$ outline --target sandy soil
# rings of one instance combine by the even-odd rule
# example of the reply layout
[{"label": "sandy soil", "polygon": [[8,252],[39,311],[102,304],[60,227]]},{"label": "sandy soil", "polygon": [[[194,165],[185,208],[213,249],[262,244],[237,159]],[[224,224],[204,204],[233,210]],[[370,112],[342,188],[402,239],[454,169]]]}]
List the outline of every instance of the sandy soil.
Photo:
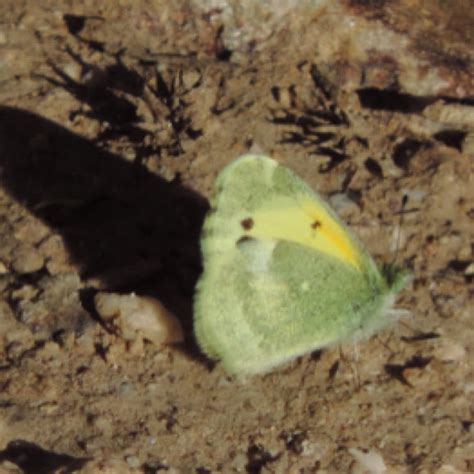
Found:
[{"label": "sandy soil", "polygon": [[[223,43],[221,27],[209,16],[197,14],[182,2],[174,9],[161,2],[76,2],[4,0],[0,5],[0,180],[0,472],[50,473],[61,472],[262,472],[426,472],[474,472],[474,334],[473,311],[474,192],[472,147],[466,146],[470,131],[454,127],[442,133],[433,131],[422,109],[435,99],[413,98],[414,107],[398,106],[396,94],[383,98],[333,90],[311,58],[318,42],[302,18],[288,18],[288,25],[249,48],[230,49]],[[194,286],[200,273],[199,234],[212,184],[222,166],[246,151],[265,152],[291,168],[328,199],[381,262],[395,258],[412,272],[413,279],[396,304],[410,315],[367,342],[312,354],[242,384],[200,355],[192,337],[192,302]],[[187,342],[175,347],[159,347],[141,339],[130,341],[107,329],[94,308],[93,299],[98,290],[154,296],[182,321]],[[447,111],[473,117],[472,102],[444,104]]]}]

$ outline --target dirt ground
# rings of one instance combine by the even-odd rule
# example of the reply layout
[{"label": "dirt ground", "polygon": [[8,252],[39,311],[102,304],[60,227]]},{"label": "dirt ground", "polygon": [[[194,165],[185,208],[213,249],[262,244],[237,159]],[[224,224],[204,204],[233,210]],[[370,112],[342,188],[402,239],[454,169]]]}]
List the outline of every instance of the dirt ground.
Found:
[{"label": "dirt ground", "polygon": [[[186,1],[171,9],[167,2],[137,1],[2,1],[0,5],[0,450],[0,473],[166,472],[441,473],[474,472],[474,322],[473,318],[474,226],[473,132],[463,125],[438,130],[423,112],[437,104],[434,97],[407,97],[341,91],[334,88],[312,56],[319,42],[303,18],[288,18],[286,27],[267,31],[244,47],[228,46],[212,11],[198,14]],[[240,383],[200,355],[192,336],[192,302],[195,283],[200,273],[199,235],[213,181],[224,165],[245,152],[263,152],[288,166],[322,194],[357,233],[379,262],[394,258],[414,275],[410,285],[400,293],[396,305],[410,314],[366,342],[328,349],[299,359],[267,374]],[[153,296],[182,321],[186,341],[174,347],[159,347],[143,339],[127,340],[107,328],[93,306],[98,290]],[[443,102],[440,113],[459,114],[474,126],[473,100]]]}]

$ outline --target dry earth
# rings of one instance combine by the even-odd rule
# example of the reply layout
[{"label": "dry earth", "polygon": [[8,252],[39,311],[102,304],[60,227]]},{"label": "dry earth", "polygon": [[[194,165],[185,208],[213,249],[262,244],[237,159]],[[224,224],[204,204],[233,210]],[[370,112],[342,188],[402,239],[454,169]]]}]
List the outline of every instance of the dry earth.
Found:
[{"label": "dry earth", "polygon": [[[103,1],[3,0],[0,5],[0,387],[0,469],[2,473],[133,472],[264,472],[443,473],[474,472],[474,322],[473,318],[474,184],[474,100],[467,83],[467,63],[445,60],[441,66],[464,84],[431,94],[425,91],[437,81],[420,79],[423,94],[415,95],[404,74],[398,87],[387,88],[396,67],[395,61],[377,62],[364,88],[351,77],[342,86],[327,63],[317,61],[324,41],[313,31],[310,1],[302,10],[283,9],[290,2],[276,2],[269,13],[263,7],[236,13],[230,26],[218,2]],[[200,272],[199,233],[213,180],[225,164],[246,151],[265,152],[292,169],[328,198],[380,262],[395,258],[413,273],[413,281],[400,295],[396,306],[409,310],[409,316],[358,347],[356,356],[350,345],[313,354],[245,383],[235,381],[200,355],[191,336],[193,288]],[[99,290],[153,296],[182,321],[186,342],[175,347],[159,347],[143,339],[126,340],[102,323],[92,301]],[[341,2],[355,14],[381,25],[410,17],[403,14],[420,2]],[[472,18],[461,13],[442,27],[461,31],[472,39]],[[383,10],[386,3],[400,6],[392,12]],[[445,2],[431,2],[442,14]],[[454,2],[460,9],[470,2]]]}]

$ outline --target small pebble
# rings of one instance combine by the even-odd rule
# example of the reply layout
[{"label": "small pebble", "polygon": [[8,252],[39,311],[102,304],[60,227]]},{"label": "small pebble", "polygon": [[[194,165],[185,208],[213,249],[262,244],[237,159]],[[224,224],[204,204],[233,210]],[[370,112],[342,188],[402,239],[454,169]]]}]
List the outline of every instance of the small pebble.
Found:
[{"label": "small pebble", "polygon": [[17,273],[22,274],[26,274],[35,272],[41,269],[44,264],[44,260],[40,253],[34,247],[27,245],[20,245],[13,253],[13,260],[12,264],[13,270]]},{"label": "small pebble", "polygon": [[472,132],[468,133],[464,140],[462,145],[462,149],[463,153],[469,156],[474,157],[474,132],[470,131]]},{"label": "small pebble", "polygon": [[0,274],[5,274],[9,273],[9,271],[7,267],[4,262],[0,260]]},{"label": "small pebble", "polygon": [[189,90],[198,85],[198,84],[201,79],[201,75],[199,71],[197,70],[189,70],[184,72],[183,71],[182,81],[183,79],[183,84],[186,90]]},{"label": "small pebble", "polygon": [[39,292],[39,290],[32,285],[26,284],[16,289],[11,292],[11,298],[15,300],[19,300],[22,301],[27,300],[31,300],[37,296]]},{"label": "small pebble", "polygon": [[358,205],[345,193],[336,193],[329,197],[329,202],[332,208],[339,214],[354,212],[358,212]]},{"label": "small pebble", "polygon": [[357,464],[355,468],[352,472],[356,473],[360,473],[365,472],[371,474],[383,474],[387,472],[387,468],[381,455],[374,451],[365,452],[359,449],[355,448],[350,448],[349,451],[351,455],[355,458]]},{"label": "small pebble", "polygon": [[467,277],[473,276],[474,274],[474,262],[472,262],[466,267],[464,272]]},{"label": "small pebble", "polygon": [[127,464],[132,468],[138,468],[140,465],[140,461],[138,457],[133,455],[131,456],[127,456],[126,459]]},{"label": "small pebble", "polygon": [[25,244],[35,245],[39,243],[44,240],[47,235],[51,232],[50,228],[43,222],[39,219],[34,218],[30,216],[28,216],[21,219],[15,223],[15,227],[14,234],[15,238]]},{"label": "small pebble", "polygon": [[138,296],[134,294],[122,295],[114,293],[100,292],[95,297],[95,305],[98,312],[105,322],[116,330],[124,339],[132,341],[140,337],[149,341],[158,346],[179,342],[183,342],[183,332],[179,320],[162,305],[157,299],[147,296]]},{"label": "small pebble", "polygon": [[434,352],[436,358],[444,362],[456,362],[462,360],[466,355],[466,350],[461,344],[456,341],[449,339],[443,339],[440,343]]}]

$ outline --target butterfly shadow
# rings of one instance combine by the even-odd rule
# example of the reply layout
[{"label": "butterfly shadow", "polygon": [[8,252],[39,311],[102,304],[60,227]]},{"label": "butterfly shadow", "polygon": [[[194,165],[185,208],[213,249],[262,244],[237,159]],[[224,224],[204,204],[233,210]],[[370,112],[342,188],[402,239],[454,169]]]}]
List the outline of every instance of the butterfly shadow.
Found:
[{"label": "butterfly shadow", "polygon": [[204,198],[176,182],[169,182],[150,172],[142,164],[127,161],[120,157],[97,147],[93,143],[38,115],[19,109],[2,106],[0,110],[0,156],[1,182],[7,192],[56,233],[60,234],[84,284],[80,297],[83,305],[93,316],[93,297],[99,289],[150,295],[159,299],[182,323],[186,337],[185,351],[193,356],[198,353],[192,335],[192,303],[195,284],[201,270],[199,243],[200,230],[208,204]]}]

